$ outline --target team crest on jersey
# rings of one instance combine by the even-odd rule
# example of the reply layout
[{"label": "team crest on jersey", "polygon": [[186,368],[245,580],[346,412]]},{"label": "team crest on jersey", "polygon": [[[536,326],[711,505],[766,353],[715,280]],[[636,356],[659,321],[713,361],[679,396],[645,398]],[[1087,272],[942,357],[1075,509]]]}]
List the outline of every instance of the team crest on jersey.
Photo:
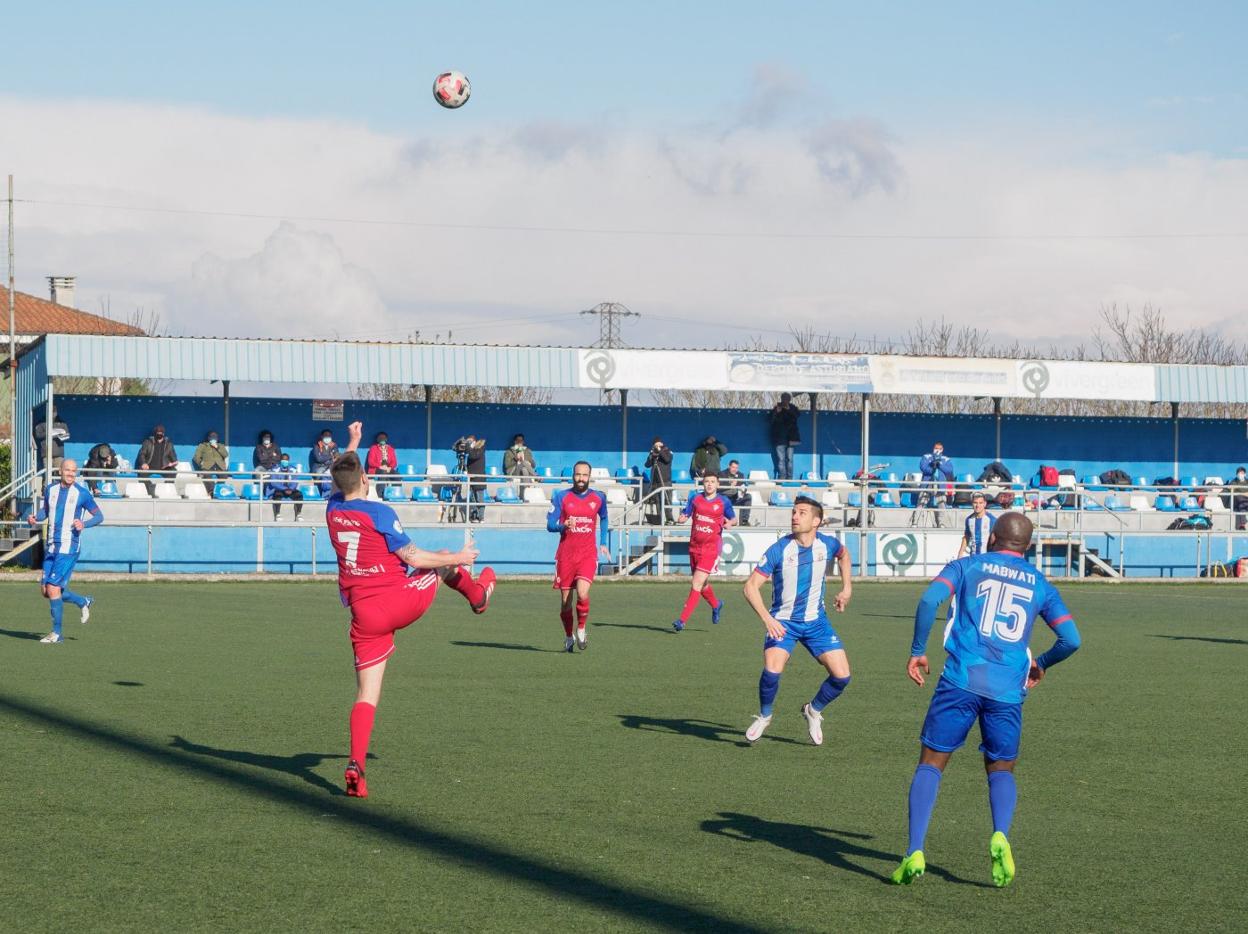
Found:
[{"label": "team crest on jersey", "polygon": [[403,528],[399,519],[396,518],[393,524],[393,528],[396,534],[403,534]]},{"label": "team crest on jersey", "polygon": [[597,509],[599,504],[596,497],[590,497],[587,502],[591,509]]}]

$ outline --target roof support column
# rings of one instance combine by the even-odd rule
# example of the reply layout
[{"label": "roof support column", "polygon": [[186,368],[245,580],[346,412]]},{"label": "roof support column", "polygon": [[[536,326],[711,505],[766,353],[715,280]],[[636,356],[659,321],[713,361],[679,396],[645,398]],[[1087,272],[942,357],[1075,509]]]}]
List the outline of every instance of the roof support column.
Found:
[{"label": "roof support column", "polygon": [[865,577],[868,569],[867,550],[867,530],[869,514],[868,503],[868,483],[869,465],[871,393],[862,393],[861,429],[861,481],[859,486],[861,498],[858,523],[859,533],[859,552],[860,576]]},{"label": "roof support column", "polygon": [[1180,404],[1177,402],[1171,402],[1171,414],[1173,426],[1173,472],[1171,476],[1180,481],[1179,470],[1180,455],[1179,450],[1179,414]]},{"label": "roof support column", "polygon": [[628,388],[621,388],[619,391],[620,395],[621,417],[621,469],[628,469]]},{"label": "roof support column", "polygon": [[994,461],[1001,462],[1001,439],[1002,417],[1001,397],[993,397],[993,410],[995,425],[995,448]]},{"label": "roof support column", "polygon": [[810,405],[812,422],[811,435],[812,453],[812,463],[811,468],[817,479],[822,477],[818,451],[818,394],[812,391],[808,396]]},{"label": "roof support column", "polygon": [[426,409],[426,476],[432,461],[432,424],[433,420],[432,403],[432,386],[426,383],[424,386]]}]

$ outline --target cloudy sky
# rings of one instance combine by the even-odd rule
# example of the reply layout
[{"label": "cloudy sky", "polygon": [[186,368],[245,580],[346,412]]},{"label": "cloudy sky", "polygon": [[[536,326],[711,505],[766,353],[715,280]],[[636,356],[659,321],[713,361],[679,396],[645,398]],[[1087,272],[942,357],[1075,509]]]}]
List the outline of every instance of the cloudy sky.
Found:
[{"label": "cloudy sky", "polygon": [[[400,3],[26,4],[5,14],[5,77],[0,92],[0,171],[16,175],[18,288],[43,295],[45,275],[77,275],[80,308],[158,311],[171,334],[393,338],[451,334],[456,341],[590,343],[598,332],[578,311],[615,300],[642,314],[624,328],[633,346],[716,346],[760,336],[782,341],[790,326],[891,340],[922,318],[978,325],[1001,339],[1078,342],[1104,303],[1157,304],[1174,323],[1248,337],[1248,72],[1242,48],[1248,16],[1244,3],[643,3],[542,3]],[[474,96],[461,111],[438,108],[429,91],[433,75],[453,67],[470,75]]]}]

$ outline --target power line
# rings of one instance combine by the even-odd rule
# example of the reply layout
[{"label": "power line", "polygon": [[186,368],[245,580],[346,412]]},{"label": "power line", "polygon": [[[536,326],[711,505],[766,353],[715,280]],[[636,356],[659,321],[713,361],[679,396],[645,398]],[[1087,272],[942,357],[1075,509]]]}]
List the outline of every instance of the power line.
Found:
[{"label": "power line", "polygon": [[1083,234],[1060,233],[1020,234],[920,234],[729,231],[584,227],[541,225],[476,224],[411,221],[395,219],[278,214],[181,208],[164,208],[129,205],[32,199],[14,199],[15,202],[44,206],[255,220],[340,224],[443,230],[639,237],[660,237],[740,240],[974,242],[1101,241],[1110,240],[1195,240],[1248,239],[1248,232],[1101,233]]}]

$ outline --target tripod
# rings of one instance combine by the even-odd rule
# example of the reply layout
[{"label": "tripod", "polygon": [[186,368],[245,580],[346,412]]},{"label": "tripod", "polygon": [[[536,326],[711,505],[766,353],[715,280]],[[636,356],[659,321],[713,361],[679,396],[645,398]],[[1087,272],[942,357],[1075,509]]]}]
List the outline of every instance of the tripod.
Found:
[{"label": "tripod", "polygon": [[[945,493],[939,490],[936,483],[931,483],[925,488],[920,490],[916,504],[910,518],[910,526],[916,528],[944,528],[944,506]],[[940,504],[933,507],[933,502]]]}]

